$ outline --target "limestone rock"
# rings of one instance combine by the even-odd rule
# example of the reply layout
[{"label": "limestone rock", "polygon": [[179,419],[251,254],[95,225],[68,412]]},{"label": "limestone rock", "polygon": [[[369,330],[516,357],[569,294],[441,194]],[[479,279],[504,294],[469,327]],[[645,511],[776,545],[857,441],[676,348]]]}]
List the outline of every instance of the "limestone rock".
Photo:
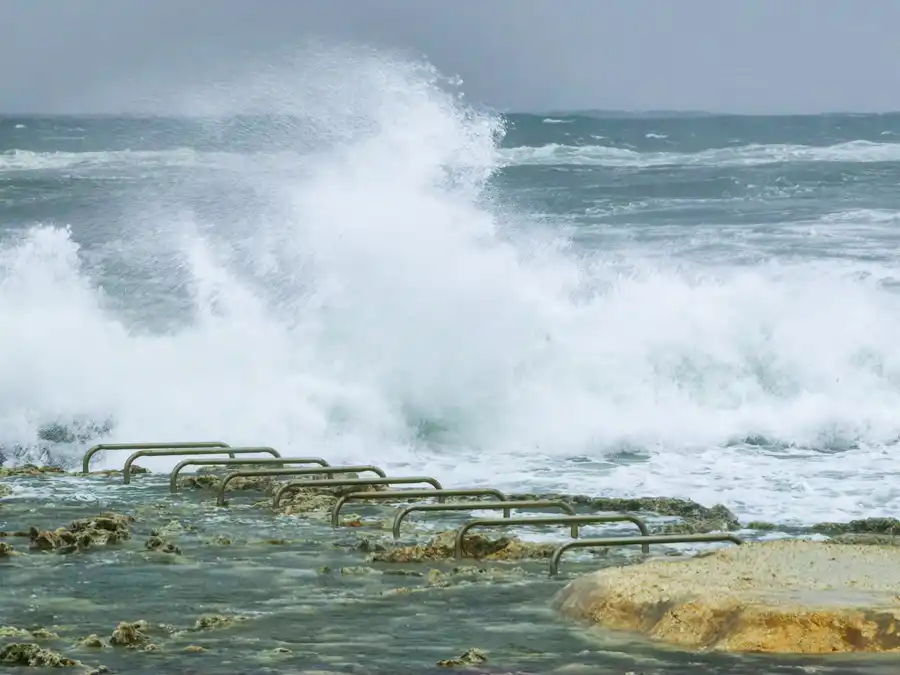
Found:
[{"label": "limestone rock", "polygon": [[[504,537],[494,540],[479,534],[463,537],[463,555],[468,558],[487,560],[506,560],[536,558],[548,558],[555,547],[551,544],[542,544],[526,542],[512,537]],[[377,549],[369,556],[369,560],[375,562],[399,562],[403,563],[445,559],[454,557],[453,545],[456,532],[452,530],[440,533],[425,544],[421,545]]]},{"label": "limestone rock", "polygon": [[55,652],[41,648],[39,645],[31,643],[12,643],[0,648],[0,664],[11,666],[21,666],[46,668],[69,667],[76,667],[82,665],[79,661],[65,657]]},{"label": "limestone rock", "polygon": [[562,590],[553,603],[565,616],[592,621],[609,629],[639,632],[651,638],[688,648],[742,652],[801,653],[863,652],[900,652],[900,547],[867,546],[782,540],[723,549],[710,555],[685,560],[657,559],[638,565],[605,569],[574,580]]}]

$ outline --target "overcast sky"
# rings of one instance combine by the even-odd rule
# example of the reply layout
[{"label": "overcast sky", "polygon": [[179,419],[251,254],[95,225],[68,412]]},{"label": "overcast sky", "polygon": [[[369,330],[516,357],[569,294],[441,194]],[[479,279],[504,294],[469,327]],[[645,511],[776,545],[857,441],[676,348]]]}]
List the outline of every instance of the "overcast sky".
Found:
[{"label": "overcast sky", "polygon": [[212,70],[291,48],[312,37],[357,41],[406,49],[423,54],[445,74],[462,76],[468,97],[505,110],[598,109],[696,109],[747,112],[775,112],[900,110],[900,0],[494,0],[4,0],[0,36],[0,112],[114,112],[133,105],[134,93],[201,83]]}]

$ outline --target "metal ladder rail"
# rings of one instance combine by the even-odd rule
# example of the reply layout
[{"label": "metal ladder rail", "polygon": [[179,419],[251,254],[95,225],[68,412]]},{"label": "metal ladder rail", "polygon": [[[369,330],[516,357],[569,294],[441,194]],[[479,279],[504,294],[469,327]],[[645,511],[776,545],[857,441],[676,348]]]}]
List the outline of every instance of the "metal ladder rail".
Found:
[{"label": "metal ladder rail", "polygon": [[[172,449],[148,450],[136,451],[127,458],[123,467],[123,482],[128,485],[131,481],[131,467],[138,458],[145,456],[190,456],[223,454],[222,450],[210,449],[188,449],[182,450]],[[278,451],[268,446],[244,446],[240,447],[229,447],[231,458],[239,454],[268,454],[275,458],[282,457]]]},{"label": "metal ladder rail", "polygon": [[510,501],[486,502],[470,502],[446,504],[416,504],[400,509],[395,516],[393,521],[392,532],[395,539],[399,538],[402,522],[409,514],[418,511],[499,510],[504,510],[505,518],[510,518],[510,509],[529,508],[539,508],[558,509],[572,516],[576,515],[575,509],[570,504],[556,500],[512,500]]},{"label": "metal ladder rail", "polygon": [[[178,485],[177,480],[180,472],[187,466],[207,466],[266,465],[305,464],[315,464],[325,467],[331,466],[324,458],[309,457],[282,457],[278,458],[264,458],[246,459],[242,458],[216,459],[186,459],[176,465],[170,474],[170,493],[178,493]],[[329,476],[333,474],[325,474]]]},{"label": "metal ladder rail", "polygon": [[554,577],[557,573],[561,556],[567,551],[574,548],[583,548],[617,546],[641,544],[643,548],[651,544],[703,542],[730,542],[741,546],[744,541],[735,535],[727,534],[705,533],[701,534],[667,535],[654,535],[634,537],[617,537],[584,539],[567,542],[557,547],[553,552],[550,559],[549,575]]},{"label": "metal ladder rail", "polygon": [[[292,481],[281,486],[275,491],[273,498],[273,509],[278,509],[281,500],[285,492],[306,487],[318,488],[339,487],[389,485],[424,483],[432,485],[436,491],[440,491],[444,488],[437,479],[426,476],[403,476],[399,477],[387,477],[375,479],[349,479],[306,481]],[[437,495],[439,501],[443,501],[443,495]]]},{"label": "metal ladder rail", "polygon": [[82,464],[82,474],[89,474],[89,463],[92,457],[97,453],[103,451],[136,450],[145,449],[176,449],[205,448],[230,448],[230,444],[219,441],[205,441],[189,442],[149,443],[144,442],[124,443],[115,443],[97,444],[88,449],[83,457]]},{"label": "metal ladder rail", "polygon": [[[243,470],[232,472],[223,477],[216,488],[217,496],[217,506],[226,506],[225,494],[228,484],[239,477],[270,477],[346,473],[370,472],[380,476],[379,480],[385,480],[386,476],[382,468],[370,465],[353,465],[349,466],[333,466],[299,469]],[[335,479],[313,480],[315,484],[333,483]],[[288,483],[277,490],[276,495],[280,494],[284,487],[294,484]]]},{"label": "metal ladder rail", "polygon": [[[463,542],[465,534],[474,527],[506,527],[512,525],[545,525],[568,524],[572,527],[570,533],[573,538],[578,538],[578,525],[599,523],[622,522],[633,522],[640,530],[642,536],[638,538],[639,542],[650,535],[649,531],[643,520],[636,516],[629,514],[616,514],[614,515],[593,515],[553,517],[502,519],[476,519],[468,522],[458,528],[454,542],[454,554],[457,559],[463,558]],[[644,542],[642,549],[644,553],[649,553],[649,545]]]},{"label": "metal ladder rail", "polygon": [[[490,488],[470,488],[448,489],[443,488],[439,490],[406,490],[371,492],[352,492],[340,496],[332,508],[331,515],[331,526],[337,528],[340,524],[340,512],[344,505],[351,501],[398,501],[409,499],[432,498],[436,496],[442,500],[446,497],[461,497],[490,496],[499,501],[507,501],[507,496],[498,490]],[[504,509],[504,517],[510,517],[510,509]]]}]

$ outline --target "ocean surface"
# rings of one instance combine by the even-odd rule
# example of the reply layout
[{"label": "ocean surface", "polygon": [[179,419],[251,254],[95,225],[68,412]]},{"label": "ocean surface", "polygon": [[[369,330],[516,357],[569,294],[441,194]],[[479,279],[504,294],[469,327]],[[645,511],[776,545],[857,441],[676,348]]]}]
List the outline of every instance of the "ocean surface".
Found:
[{"label": "ocean surface", "polygon": [[[313,97],[299,84],[271,106],[242,109],[239,89],[220,107],[189,116],[1,117],[0,122],[0,451],[6,464],[52,460],[70,465],[94,442],[220,440],[439,477],[444,484],[612,496],[661,495],[725,504],[741,518],[797,524],[894,514],[900,506],[900,115],[843,114],[777,117],[693,114],[499,114],[477,107],[421,69],[384,65],[321,85]],[[172,467],[175,459],[146,462],[149,469]]]}]

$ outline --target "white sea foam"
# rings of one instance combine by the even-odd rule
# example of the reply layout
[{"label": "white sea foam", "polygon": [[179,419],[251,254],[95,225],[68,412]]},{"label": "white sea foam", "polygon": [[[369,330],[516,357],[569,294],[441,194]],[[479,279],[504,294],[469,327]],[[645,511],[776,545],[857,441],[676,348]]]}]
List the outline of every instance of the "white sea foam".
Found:
[{"label": "white sea foam", "polygon": [[[111,420],[111,440],[221,439],[236,444],[271,444],[287,454],[322,455],[335,462],[376,463],[396,473],[432,473],[449,486],[487,484],[509,489],[574,491],[610,495],[660,494],[728,504],[745,517],[806,521],[896,512],[900,497],[895,451],[900,431],[900,307],[895,296],[848,265],[774,265],[707,271],[634,257],[615,266],[568,252],[564,246],[525,235],[516,215],[492,206],[481,187],[498,162],[497,120],[475,112],[438,86],[429,70],[375,55],[331,54],[325,69],[313,58],[308,71],[265,80],[267,91],[280,81],[279,105],[310,119],[294,132],[327,134],[331,148],[300,159],[308,169],[302,175],[246,159],[240,177],[248,185],[265,185],[269,209],[249,202],[236,230],[199,222],[161,194],[151,213],[167,220],[167,251],[189,278],[191,309],[178,329],[156,334],[138,331],[112,309],[67,228],[39,224],[0,244],[0,444],[33,444],[39,425],[76,419]],[[254,83],[239,82],[231,105],[236,113]],[[150,460],[150,468],[170,467],[175,461]]]},{"label": "white sea foam", "polygon": [[562,164],[619,167],[694,166],[755,166],[771,164],[797,162],[843,162],[852,163],[895,162],[900,161],[900,143],[876,143],[865,141],[852,141],[828,146],[815,146],[784,144],[752,144],[711,149],[693,153],[663,152],[639,152],[635,150],[599,145],[579,145],[548,144],[541,146],[521,146],[504,149],[502,153],[503,161],[510,165],[557,165]]}]

